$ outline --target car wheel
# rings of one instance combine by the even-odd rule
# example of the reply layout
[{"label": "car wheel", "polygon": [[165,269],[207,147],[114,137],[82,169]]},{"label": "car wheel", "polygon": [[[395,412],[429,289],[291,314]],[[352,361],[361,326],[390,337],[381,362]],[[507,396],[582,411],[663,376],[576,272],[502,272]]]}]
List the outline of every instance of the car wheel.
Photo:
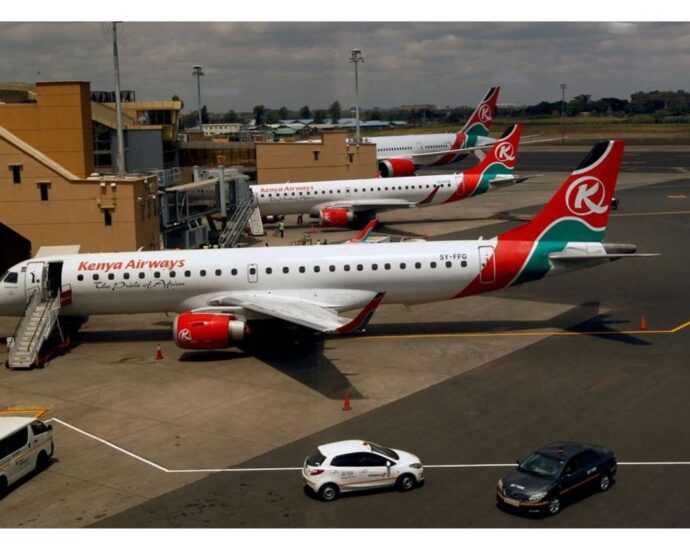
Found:
[{"label": "car wheel", "polygon": [[414,476],[410,474],[404,474],[399,476],[396,481],[396,485],[399,490],[404,492],[412,490],[416,485],[416,480]]},{"label": "car wheel", "polygon": [[329,483],[321,487],[319,491],[319,496],[322,500],[327,502],[335,500],[339,494],[339,489],[335,484]]},{"label": "car wheel", "polygon": [[556,515],[560,510],[560,501],[557,497],[553,497],[553,498],[549,500],[548,507],[548,513],[551,515]]},{"label": "car wheel", "polygon": [[36,465],[36,471],[42,471],[46,469],[49,463],[49,459],[47,454],[43,451],[41,451],[38,456],[37,458]]},{"label": "car wheel", "polygon": [[608,473],[604,473],[600,476],[599,483],[599,491],[604,492],[608,490],[611,484],[611,479],[609,474]]}]

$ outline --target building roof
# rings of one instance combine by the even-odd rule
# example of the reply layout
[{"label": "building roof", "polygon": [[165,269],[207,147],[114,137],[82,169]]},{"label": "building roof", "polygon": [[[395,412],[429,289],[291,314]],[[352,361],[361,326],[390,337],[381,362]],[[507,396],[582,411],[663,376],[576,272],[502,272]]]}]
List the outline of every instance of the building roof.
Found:
[{"label": "building roof", "polygon": [[4,437],[28,425],[35,420],[35,417],[17,416],[0,417],[0,438]]}]

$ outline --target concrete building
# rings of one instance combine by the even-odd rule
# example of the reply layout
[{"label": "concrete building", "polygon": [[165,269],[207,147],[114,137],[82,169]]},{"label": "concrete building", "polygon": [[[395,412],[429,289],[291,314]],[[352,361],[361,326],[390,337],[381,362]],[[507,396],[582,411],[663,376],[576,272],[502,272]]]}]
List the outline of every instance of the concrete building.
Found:
[{"label": "concrete building", "polygon": [[24,250],[28,241],[34,255],[42,245],[80,244],[83,252],[119,251],[160,248],[160,235],[157,208],[157,177],[133,174],[121,176],[94,175],[93,116],[88,82],[38,83],[33,96],[26,91],[26,102],[0,104],[0,223],[3,227],[3,245],[0,249],[0,263],[16,258],[18,248]]},{"label": "concrete building", "polygon": [[347,132],[337,131],[322,134],[322,139],[303,142],[283,143],[268,142],[255,144],[256,152],[257,182],[261,184],[268,183],[278,183],[288,181],[298,182],[363,178],[375,177],[377,171],[376,146],[372,144],[352,145],[347,142]]}]

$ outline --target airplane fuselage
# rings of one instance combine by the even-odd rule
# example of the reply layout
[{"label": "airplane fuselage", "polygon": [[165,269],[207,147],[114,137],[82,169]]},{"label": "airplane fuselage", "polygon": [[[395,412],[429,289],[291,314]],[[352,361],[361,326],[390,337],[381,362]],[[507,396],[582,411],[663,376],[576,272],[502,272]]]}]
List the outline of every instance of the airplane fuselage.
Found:
[{"label": "airplane fuselage", "polygon": [[0,281],[0,315],[22,315],[28,295],[40,282],[48,264],[61,263],[60,289],[71,289],[71,303],[60,312],[66,315],[79,315],[186,311],[207,307],[214,297],[236,291],[268,292],[302,298],[344,311],[361,306],[371,299],[371,292],[385,292],[385,303],[415,304],[452,299],[481,274],[490,283],[491,276],[479,267],[493,256],[494,240],[358,245],[342,245],[206,250],[181,250],[92,254],[48,257],[23,262],[10,270],[19,273],[16,285]]},{"label": "airplane fuselage", "polygon": [[[332,205],[337,207],[339,202],[350,204],[360,201],[382,201],[381,210],[385,210],[383,204],[390,200],[401,200],[401,207],[407,207],[406,202],[423,206],[443,203],[456,193],[463,180],[463,174],[447,174],[416,177],[382,178],[275,184],[267,184],[250,186],[258,201],[261,215],[283,215],[308,213],[317,216],[325,206]],[[433,194],[428,202],[423,201]],[[435,188],[439,189],[434,193]]]}]

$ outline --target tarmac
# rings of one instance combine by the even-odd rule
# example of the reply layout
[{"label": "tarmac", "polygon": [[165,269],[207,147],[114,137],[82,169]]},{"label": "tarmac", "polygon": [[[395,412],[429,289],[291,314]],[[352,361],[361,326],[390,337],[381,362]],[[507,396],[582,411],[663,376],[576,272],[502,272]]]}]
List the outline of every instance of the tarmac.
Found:
[{"label": "tarmac", "polygon": [[[661,257],[626,260],[482,296],[409,308],[381,305],[365,336],[320,338],[305,347],[287,348],[277,335],[267,335],[266,344],[251,351],[181,352],[170,339],[171,315],[94,316],[84,325],[75,348],[38,371],[0,371],[0,404],[45,410],[44,419],[52,419],[57,457],[48,470],[14,487],[0,503],[0,527],[523,527],[688,527],[690,458],[687,354],[690,297],[686,283],[685,236],[690,228],[690,177],[679,169],[687,165],[687,151],[668,150],[659,155],[642,151],[626,157],[618,188],[621,209],[612,214],[606,241],[636,243],[640,252],[662,252]],[[607,492],[571,503],[556,517],[538,521],[499,511],[493,503],[496,479],[535,448],[556,439],[585,440],[615,449],[621,464],[616,484]],[[400,237],[447,239],[489,237],[532,216],[582,158],[581,152],[529,153],[517,171],[542,174],[528,182],[458,203],[433,208],[383,213],[378,233]],[[427,467],[425,487],[405,494],[389,491],[355,494],[326,505],[304,494],[298,467],[317,444],[348,438],[369,439],[419,454]],[[308,230],[289,219],[284,239],[271,234],[248,244],[277,246],[301,239]],[[318,228],[311,239],[346,240],[357,232]],[[0,337],[12,334],[17,319],[0,318]],[[353,410],[342,411],[344,392],[348,391]],[[164,358],[156,361],[156,345],[160,343]],[[640,331],[641,316],[649,327]]]}]

